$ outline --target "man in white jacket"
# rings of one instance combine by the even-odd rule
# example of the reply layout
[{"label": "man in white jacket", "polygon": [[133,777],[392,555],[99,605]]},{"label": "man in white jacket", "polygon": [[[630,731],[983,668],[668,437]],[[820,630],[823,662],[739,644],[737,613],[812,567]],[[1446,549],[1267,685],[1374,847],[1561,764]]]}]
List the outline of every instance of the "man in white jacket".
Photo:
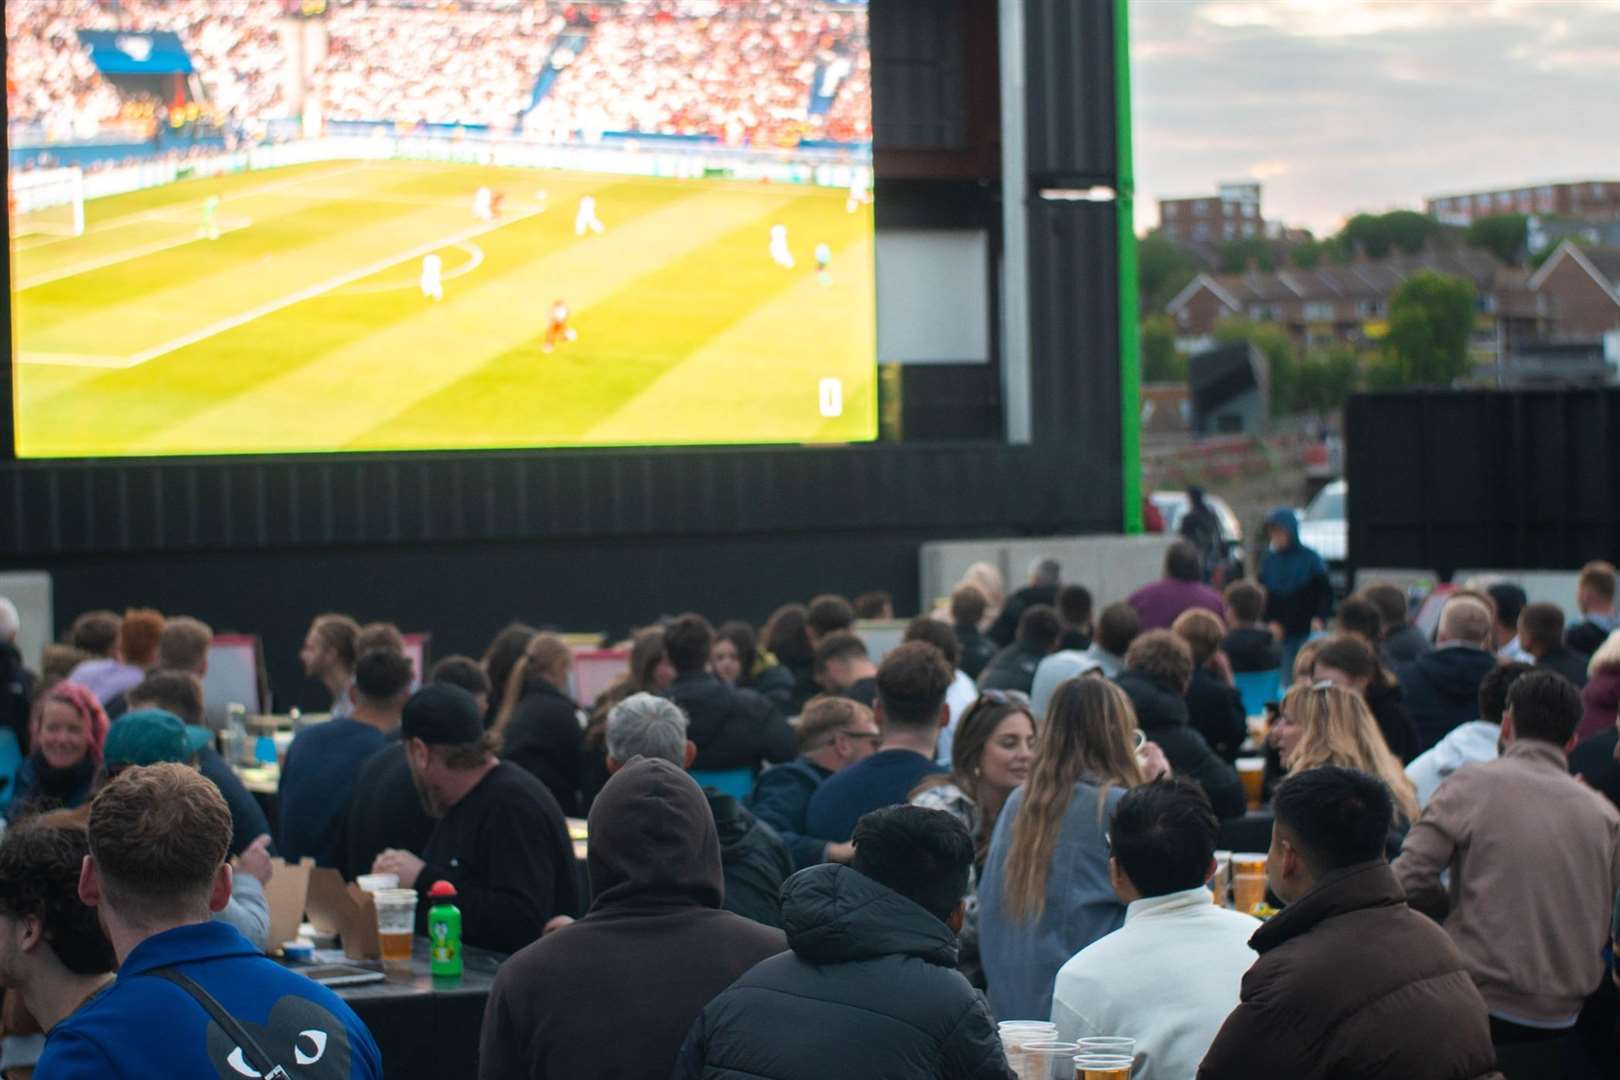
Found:
[{"label": "man in white jacket", "polygon": [[1169,780],[1133,789],[1119,803],[1110,827],[1110,880],[1120,900],[1128,904],[1124,926],[1082,950],[1065,964],[1056,978],[1052,1014],[1060,1039],[1071,1041],[1089,1036],[1123,1036],[1136,1040],[1136,1080],[1184,1080],[1193,1076],[1224,1021],[1238,1003],[1242,978],[1257,956],[1247,942],[1261,924],[1256,919],[1215,905],[1206,884],[1214,873],[1218,822],[1201,787],[1187,780]]}]

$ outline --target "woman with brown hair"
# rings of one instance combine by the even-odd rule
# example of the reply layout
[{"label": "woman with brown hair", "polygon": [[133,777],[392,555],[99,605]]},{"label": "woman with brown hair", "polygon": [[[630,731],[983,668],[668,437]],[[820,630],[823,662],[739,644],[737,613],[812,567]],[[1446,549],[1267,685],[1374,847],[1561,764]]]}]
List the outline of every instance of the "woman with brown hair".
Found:
[{"label": "woman with brown hair", "polygon": [[808,700],[822,691],[814,676],[814,651],[809,638],[807,627],[808,608],[805,604],[790,603],[778,607],[768,619],[759,636],[759,643],[793,676],[793,686],[784,715],[797,715]]},{"label": "woman with brown hair", "polygon": [[949,813],[963,823],[974,842],[975,858],[970,876],[963,929],[959,936],[958,968],[976,987],[984,988],[983,970],[979,960],[976,883],[983,866],[995,824],[1009,795],[1027,780],[1035,749],[1035,725],[1028,701],[1021,693],[990,690],[981,695],[962,715],[952,747],[951,772],[926,777],[911,794],[910,804]]},{"label": "woman with brown hair", "polygon": [[512,670],[521,658],[538,629],[515,620],[501,629],[491,641],[480,661],[490,683],[489,701],[485,717],[485,728],[492,727],[502,707],[505,690]]},{"label": "woman with brown hair", "polygon": [[1064,682],[1055,692],[1039,734],[1029,781],[1010,796],[995,827],[979,889],[980,936],[993,1013],[1003,1019],[1044,1019],[1050,1015],[1053,984],[1059,968],[1078,951],[1123,924],[1125,909],[1115,894],[1108,876],[1107,824],[1113,808],[1126,790],[1169,774],[1169,767],[1158,747],[1142,742],[1129,698],[1112,682],[1084,676]]},{"label": "woman with brown hair", "polygon": [[581,816],[579,793],[582,737],[587,717],[567,691],[573,660],[571,650],[558,635],[543,632],[535,634],[509,674],[491,733],[499,737],[502,758],[520,766],[545,783],[566,816]]},{"label": "woman with brown hair", "polygon": [[662,696],[666,694],[675,677],[674,669],[668,658],[662,626],[650,626],[635,633],[630,652],[629,670],[600,694],[592,707],[589,722],[582,737],[580,775],[580,816],[585,814],[610,775],[607,769],[605,736],[607,717],[612,708],[635,693],[644,692]]},{"label": "woman with brown hair", "polygon": [[1373,649],[1357,636],[1346,634],[1328,638],[1316,654],[1312,670],[1313,682],[1323,680],[1363,697],[1389,749],[1404,763],[1410,762],[1418,754],[1418,737],[1415,724],[1402,703],[1402,692],[1398,680],[1382,663]]},{"label": "woman with brown hair", "polygon": [[1289,691],[1282,702],[1279,718],[1270,736],[1289,775],[1326,765],[1350,767],[1381,779],[1389,789],[1397,810],[1396,828],[1402,835],[1420,815],[1415,788],[1398,759],[1388,747],[1369,708],[1360,696],[1324,680],[1309,687],[1295,687]]}]

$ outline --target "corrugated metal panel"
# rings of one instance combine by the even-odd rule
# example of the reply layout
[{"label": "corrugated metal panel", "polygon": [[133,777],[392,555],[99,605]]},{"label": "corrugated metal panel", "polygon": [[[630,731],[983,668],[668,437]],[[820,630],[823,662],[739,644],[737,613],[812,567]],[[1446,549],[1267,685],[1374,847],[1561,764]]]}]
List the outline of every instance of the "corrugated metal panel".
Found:
[{"label": "corrugated metal panel", "polygon": [[869,10],[873,63],[874,145],[881,150],[959,150],[969,146],[965,32],[966,0],[872,0]]},{"label": "corrugated metal panel", "polygon": [[1114,186],[1117,177],[1112,0],[1025,0],[1026,22],[1028,167],[1033,187],[1090,184]]},{"label": "corrugated metal panel", "polygon": [[1513,392],[1435,391],[1353,396],[1346,413],[1346,432],[1350,560],[1353,565],[1427,568],[1446,573],[1463,566],[1569,570],[1595,558],[1614,558],[1620,543],[1620,388]]}]

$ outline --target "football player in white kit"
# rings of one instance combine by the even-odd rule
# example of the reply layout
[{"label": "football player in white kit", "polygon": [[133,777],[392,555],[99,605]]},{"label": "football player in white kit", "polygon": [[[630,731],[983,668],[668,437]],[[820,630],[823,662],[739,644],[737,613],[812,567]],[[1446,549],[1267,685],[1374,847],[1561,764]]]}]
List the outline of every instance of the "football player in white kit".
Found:
[{"label": "football player in white kit", "polygon": [[831,257],[831,247],[825,243],[820,243],[815,247],[814,256],[818,273],[819,283],[824,286],[830,284],[831,280],[829,269]]},{"label": "football player in white kit", "polygon": [[421,270],[420,287],[423,296],[440,302],[444,296],[442,284],[442,259],[437,253],[430,253],[423,258]]},{"label": "football player in white kit", "polygon": [[605,227],[598,217],[596,211],[596,202],[593,196],[585,195],[580,198],[575,221],[575,228],[576,236],[584,236],[588,230],[595,234],[600,235],[605,232]]},{"label": "football player in white kit", "polygon": [[771,227],[770,234],[769,253],[772,260],[775,264],[785,269],[792,270],[796,264],[793,256],[788,247],[787,230],[786,225],[778,224]]},{"label": "football player in white kit", "polygon": [[493,221],[494,216],[493,209],[493,194],[490,188],[486,186],[480,186],[475,193],[473,211],[474,215],[481,220],[487,222]]}]

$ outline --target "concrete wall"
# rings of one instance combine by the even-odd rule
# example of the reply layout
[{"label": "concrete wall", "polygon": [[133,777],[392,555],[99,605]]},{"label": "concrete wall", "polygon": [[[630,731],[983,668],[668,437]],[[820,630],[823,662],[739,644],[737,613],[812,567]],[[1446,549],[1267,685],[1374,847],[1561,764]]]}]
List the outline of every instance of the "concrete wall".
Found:
[{"label": "concrete wall", "polygon": [[989,562],[1000,570],[1010,593],[1027,582],[1030,563],[1040,557],[1053,557],[1061,563],[1064,582],[1085,585],[1092,593],[1096,612],[1110,603],[1127,598],[1136,589],[1161,577],[1165,550],[1174,538],[1160,535],[1129,536],[1091,535],[931,542],[920,546],[920,600],[924,611],[947,597],[969,566],[976,562]]},{"label": "concrete wall", "polygon": [[0,572],[0,596],[11,600],[18,610],[20,622],[17,644],[23,656],[24,663],[37,671],[43,647],[54,640],[54,622],[52,604],[52,580],[48,573],[37,571]]}]

